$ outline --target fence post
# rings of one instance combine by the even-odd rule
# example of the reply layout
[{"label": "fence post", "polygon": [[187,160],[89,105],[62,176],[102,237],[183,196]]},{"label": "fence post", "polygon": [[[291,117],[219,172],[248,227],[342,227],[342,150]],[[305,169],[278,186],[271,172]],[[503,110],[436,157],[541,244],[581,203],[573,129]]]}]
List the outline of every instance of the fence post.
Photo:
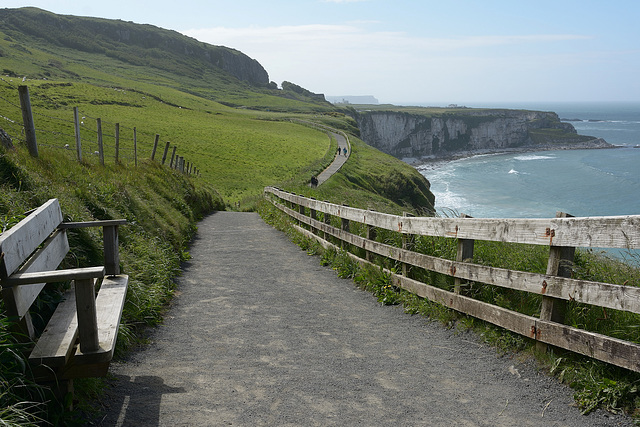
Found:
[{"label": "fence post", "polygon": [[[317,220],[317,214],[316,209],[310,208],[310,218],[313,220]],[[314,226],[310,226],[311,231],[315,234],[319,234],[317,232],[318,230]],[[311,200],[315,201],[316,199],[312,197]]]},{"label": "fence post", "polygon": [[[575,252],[575,247],[568,247],[550,246],[549,257],[546,274],[555,276],[568,277],[572,277],[572,268]],[[540,316],[540,320],[547,320],[558,323],[564,323],[564,319],[566,308],[566,301],[550,297],[543,295]],[[536,346],[537,350],[542,351],[546,351],[549,346],[545,343],[537,341]],[[557,212],[556,218],[564,218],[573,217],[572,215],[562,212]]]},{"label": "fence post", "polygon": [[[299,204],[298,207],[298,212],[302,215],[306,215],[306,210],[304,206],[305,205]],[[305,227],[304,222],[300,220],[299,223],[300,227],[306,228]],[[297,195],[300,197],[305,197],[302,195]]]},{"label": "fence post", "polygon": [[[474,245],[475,240],[471,239],[458,239],[457,247],[456,262],[466,262],[473,259]],[[462,284],[462,280],[458,278],[454,278],[454,293],[459,294],[461,293]],[[472,217],[463,213],[460,216],[460,218],[472,218]]]},{"label": "fence post", "polygon": [[[412,250],[414,245],[415,239],[414,235],[402,233],[402,249],[407,250]],[[402,263],[402,275],[407,278],[411,268],[410,264]],[[403,212],[403,217],[414,217],[413,213]]]},{"label": "fence post", "polygon": [[[169,168],[174,168],[174,160],[176,152],[176,146],[173,147],[173,148],[171,157],[169,166],[171,167]],[[163,163],[164,165],[164,162]]]},{"label": "fence post", "polygon": [[[327,213],[324,213],[324,218],[323,220],[324,224],[329,225],[331,224],[331,215]],[[324,232],[326,233],[323,233],[323,238],[326,240],[328,240],[328,233]],[[326,200],[323,202],[328,203],[330,203]]]},{"label": "fence post", "polygon": [[119,123],[116,123],[115,126],[115,163],[118,164],[119,162],[119,155],[120,135],[120,127]]},{"label": "fence post", "polygon": [[[350,221],[347,219],[341,217],[341,230],[346,232],[350,232]],[[343,240],[341,238],[341,248],[347,250],[344,248],[348,248],[348,244]],[[348,207],[347,203],[342,205],[343,206]]]},{"label": "fence post", "polygon": [[133,129],[133,134],[134,152],[134,166],[138,167],[137,166],[137,131],[135,126]]},{"label": "fence post", "polygon": [[164,165],[166,160],[169,148],[170,143],[168,140],[167,143],[166,143],[162,159],[162,165]]},{"label": "fence post", "polygon": [[99,156],[100,162],[103,167],[104,165],[104,155],[103,138],[102,127],[101,118],[96,118],[97,124],[98,144]]},{"label": "fence post", "polygon": [[156,152],[159,141],[160,134],[156,134],[152,151],[151,158],[152,162],[155,158]]},{"label": "fence post", "polygon": [[77,153],[77,157],[79,162],[82,162],[82,151],[81,144],[80,129],[79,116],[78,107],[74,107],[74,127],[76,147]]},{"label": "fence post", "polygon": [[[375,241],[377,237],[377,232],[375,226],[367,224],[366,237],[366,239],[370,240]],[[366,253],[366,260],[370,262],[372,261],[372,254],[371,252],[367,250]]]},{"label": "fence post", "polygon": [[36,139],[35,126],[32,113],[28,86],[18,86],[19,96],[21,107],[27,147],[29,152],[32,157],[38,157],[38,148]]}]

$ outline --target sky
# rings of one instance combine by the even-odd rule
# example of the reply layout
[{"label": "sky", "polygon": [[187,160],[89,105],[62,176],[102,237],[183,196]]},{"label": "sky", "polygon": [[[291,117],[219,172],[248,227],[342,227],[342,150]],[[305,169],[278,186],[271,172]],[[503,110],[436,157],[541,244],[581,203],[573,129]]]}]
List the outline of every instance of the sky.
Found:
[{"label": "sky", "polygon": [[509,102],[640,101],[640,0],[348,0],[183,0],[179,2],[164,0],[145,1],[125,0],[96,1],[46,0],[19,1],[3,0],[0,6],[9,8],[33,6],[61,14],[119,19],[171,29],[205,42],[237,49],[260,62],[274,82],[290,81],[313,92],[333,96],[373,95],[382,103],[438,105]]}]

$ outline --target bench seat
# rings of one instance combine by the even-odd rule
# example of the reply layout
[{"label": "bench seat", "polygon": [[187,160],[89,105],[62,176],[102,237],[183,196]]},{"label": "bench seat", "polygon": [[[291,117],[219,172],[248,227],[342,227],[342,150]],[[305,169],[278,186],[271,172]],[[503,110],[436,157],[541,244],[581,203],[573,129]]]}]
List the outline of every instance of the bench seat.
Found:
[{"label": "bench seat", "polygon": [[123,275],[105,278],[96,299],[99,347],[98,351],[84,353],[75,348],[78,335],[78,329],[75,293],[73,289],[65,292],[63,301],[59,303],[57,308],[37,342],[29,357],[30,362],[35,365],[43,364],[53,368],[61,368],[68,364],[72,356],[75,364],[103,363],[111,360],[115,347],[118,327],[125,300],[129,276]]}]

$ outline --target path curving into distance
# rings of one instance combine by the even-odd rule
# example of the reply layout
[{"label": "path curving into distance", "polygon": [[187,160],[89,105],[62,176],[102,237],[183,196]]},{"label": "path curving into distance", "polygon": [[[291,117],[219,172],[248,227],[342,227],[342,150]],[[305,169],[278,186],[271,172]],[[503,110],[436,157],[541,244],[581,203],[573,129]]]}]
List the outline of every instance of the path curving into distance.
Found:
[{"label": "path curving into distance", "polygon": [[319,257],[309,256],[254,213],[218,212],[203,219],[190,249],[191,257],[177,281],[178,289],[164,323],[152,332],[149,345],[122,362],[112,364],[113,384],[107,399],[108,412],[95,424],[103,426],[518,426],[599,426],[632,426],[631,420],[599,411],[584,417],[573,404],[572,391],[523,362],[505,356],[501,357],[470,333],[458,333],[418,316],[406,315],[401,307],[382,307],[370,293],[357,289],[351,280],[339,279],[333,270],[319,265]]},{"label": "path curving into distance", "polygon": [[[322,184],[325,181],[340,169],[348,159],[351,154],[351,148],[347,140],[343,134],[335,132],[329,131],[328,133],[337,141],[340,154],[337,154],[335,158],[331,164],[322,172],[318,176],[318,185]],[[346,147],[347,151],[347,155],[345,156],[343,151]]]}]

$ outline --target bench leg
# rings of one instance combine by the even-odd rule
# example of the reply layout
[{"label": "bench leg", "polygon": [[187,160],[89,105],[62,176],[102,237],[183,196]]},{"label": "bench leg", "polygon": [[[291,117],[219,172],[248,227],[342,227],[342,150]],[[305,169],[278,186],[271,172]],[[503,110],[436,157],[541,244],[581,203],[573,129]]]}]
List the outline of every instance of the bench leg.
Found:
[{"label": "bench leg", "polygon": [[75,280],[75,288],[79,335],[80,343],[80,348],[83,353],[89,353],[99,350],[99,344],[97,322],[96,300],[95,291],[95,279],[87,279],[85,280]]}]

